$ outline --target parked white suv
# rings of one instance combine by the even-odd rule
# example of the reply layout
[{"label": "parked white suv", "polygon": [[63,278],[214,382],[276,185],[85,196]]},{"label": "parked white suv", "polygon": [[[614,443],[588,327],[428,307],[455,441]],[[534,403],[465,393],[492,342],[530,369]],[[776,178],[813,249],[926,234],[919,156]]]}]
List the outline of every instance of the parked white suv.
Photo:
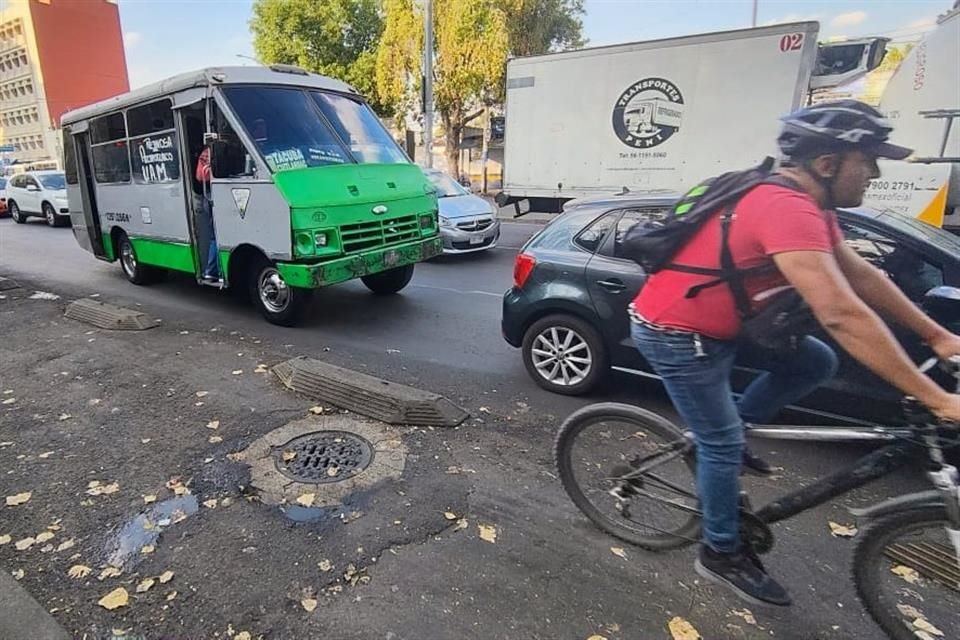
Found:
[{"label": "parked white suv", "polygon": [[61,226],[69,223],[69,209],[67,201],[65,174],[60,171],[35,171],[14,175],[8,180],[6,192],[7,204],[11,217],[18,223],[24,223],[30,217],[44,217],[49,226]]}]

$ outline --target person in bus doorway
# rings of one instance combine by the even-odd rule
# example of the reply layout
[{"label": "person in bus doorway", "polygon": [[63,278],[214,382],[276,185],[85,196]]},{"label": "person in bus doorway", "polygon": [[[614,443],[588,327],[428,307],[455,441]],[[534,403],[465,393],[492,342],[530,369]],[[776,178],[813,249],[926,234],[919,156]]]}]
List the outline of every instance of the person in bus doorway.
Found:
[{"label": "person in bus doorway", "polygon": [[203,265],[202,274],[203,280],[213,282],[219,281],[219,269],[217,263],[217,256],[218,250],[213,218],[213,201],[210,187],[211,171],[210,158],[211,150],[210,146],[206,144],[198,159],[195,174],[196,180],[200,183],[202,193],[200,214],[208,235],[207,251]]}]

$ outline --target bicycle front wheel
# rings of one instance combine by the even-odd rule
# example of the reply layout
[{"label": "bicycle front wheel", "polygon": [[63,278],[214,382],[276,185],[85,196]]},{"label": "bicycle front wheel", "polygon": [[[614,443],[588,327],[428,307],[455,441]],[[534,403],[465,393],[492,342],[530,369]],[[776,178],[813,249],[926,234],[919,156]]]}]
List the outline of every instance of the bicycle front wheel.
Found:
[{"label": "bicycle front wheel", "polygon": [[563,487],[580,510],[600,528],[625,541],[652,550],[663,550],[681,547],[697,541],[700,523],[695,487],[693,445],[676,426],[657,414],[629,405],[614,403],[601,403],[586,407],[569,416],[560,428],[555,443],[555,460]]},{"label": "bicycle front wheel", "polygon": [[875,621],[894,640],[934,640],[960,637],[960,568],[957,551],[947,532],[948,522],[946,509],[930,507],[896,514],[877,520],[862,535],[854,555],[853,577],[859,597]]}]

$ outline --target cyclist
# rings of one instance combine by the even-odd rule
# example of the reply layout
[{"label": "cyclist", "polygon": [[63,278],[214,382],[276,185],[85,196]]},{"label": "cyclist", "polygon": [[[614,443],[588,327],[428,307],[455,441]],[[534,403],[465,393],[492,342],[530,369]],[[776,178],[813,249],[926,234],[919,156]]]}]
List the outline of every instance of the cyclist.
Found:
[{"label": "cyclist", "polygon": [[[849,354],[903,392],[917,398],[941,418],[960,421],[960,396],[949,394],[920,372],[879,317],[878,312],[917,333],[943,359],[960,353],[960,338],[931,320],[884,275],[844,244],[833,208],[860,206],[869,181],[879,176],[876,158],[905,159],[912,150],[886,142],[893,128],[876,109],[857,101],[847,100],[810,106],[785,117],[778,143],[783,155],[778,180],[792,185],[762,184],[749,191],[737,204],[728,242],[737,270],[767,263],[776,268],[742,277],[755,309],[762,308],[760,297],[791,285],[809,306],[817,320]],[[710,276],[666,269],[653,274],[631,305],[632,335],[637,348],[660,376],[680,416],[693,433],[697,444],[697,488],[703,511],[703,540],[695,568],[702,577],[727,586],[747,601],[785,606],[792,602],[786,590],[768,574],[756,555],[740,544],[738,532],[739,473],[744,462],[759,466],[764,463],[744,458],[744,423],[765,422],[834,374],[837,357],[827,345],[810,336],[802,337],[789,357],[764,354],[737,344],[741,321],[730,286],[709,287],[691,298],[687,292]],[[679,264],[719,269],[720,215],[706,222],[673,259]],[[739,351],[765,372],[755,379],[736,403],[730,388],[730,375]]]}]

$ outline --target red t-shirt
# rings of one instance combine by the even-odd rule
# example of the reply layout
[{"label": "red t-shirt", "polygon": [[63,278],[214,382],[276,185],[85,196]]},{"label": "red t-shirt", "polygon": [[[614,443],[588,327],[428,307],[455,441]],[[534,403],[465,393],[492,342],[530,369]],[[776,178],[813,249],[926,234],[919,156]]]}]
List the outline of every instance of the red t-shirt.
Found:
[{"label": "red t-shirt", "polygon": [[[802,192],[775,185],[761,185],[752,190],[737,203],[731,225],[729,246],[735,265],[741,269],[771,263],[773,254],[794,251],[813,251],[832,252],[835,246],[842,241],[842,234],[834,213],[821,210],[813,199]],[[653,274],[647,281],[634,301],[634,308],[644,319],[659,325],[689,331],[724,340],[735,338],[739,332],[740,320],[730,287],[723,283],[702,290],[693,298],[685,297],[690,287],[713,280],[715,276],[692,274],[666,269]],[[704,225],[673,259],[672,263],[709,268],[720,268],[721,229],[719,213]],[[762,305],[763,293],[789,284],[778,271],[744,276],[744,284],[756,307]]]}]

